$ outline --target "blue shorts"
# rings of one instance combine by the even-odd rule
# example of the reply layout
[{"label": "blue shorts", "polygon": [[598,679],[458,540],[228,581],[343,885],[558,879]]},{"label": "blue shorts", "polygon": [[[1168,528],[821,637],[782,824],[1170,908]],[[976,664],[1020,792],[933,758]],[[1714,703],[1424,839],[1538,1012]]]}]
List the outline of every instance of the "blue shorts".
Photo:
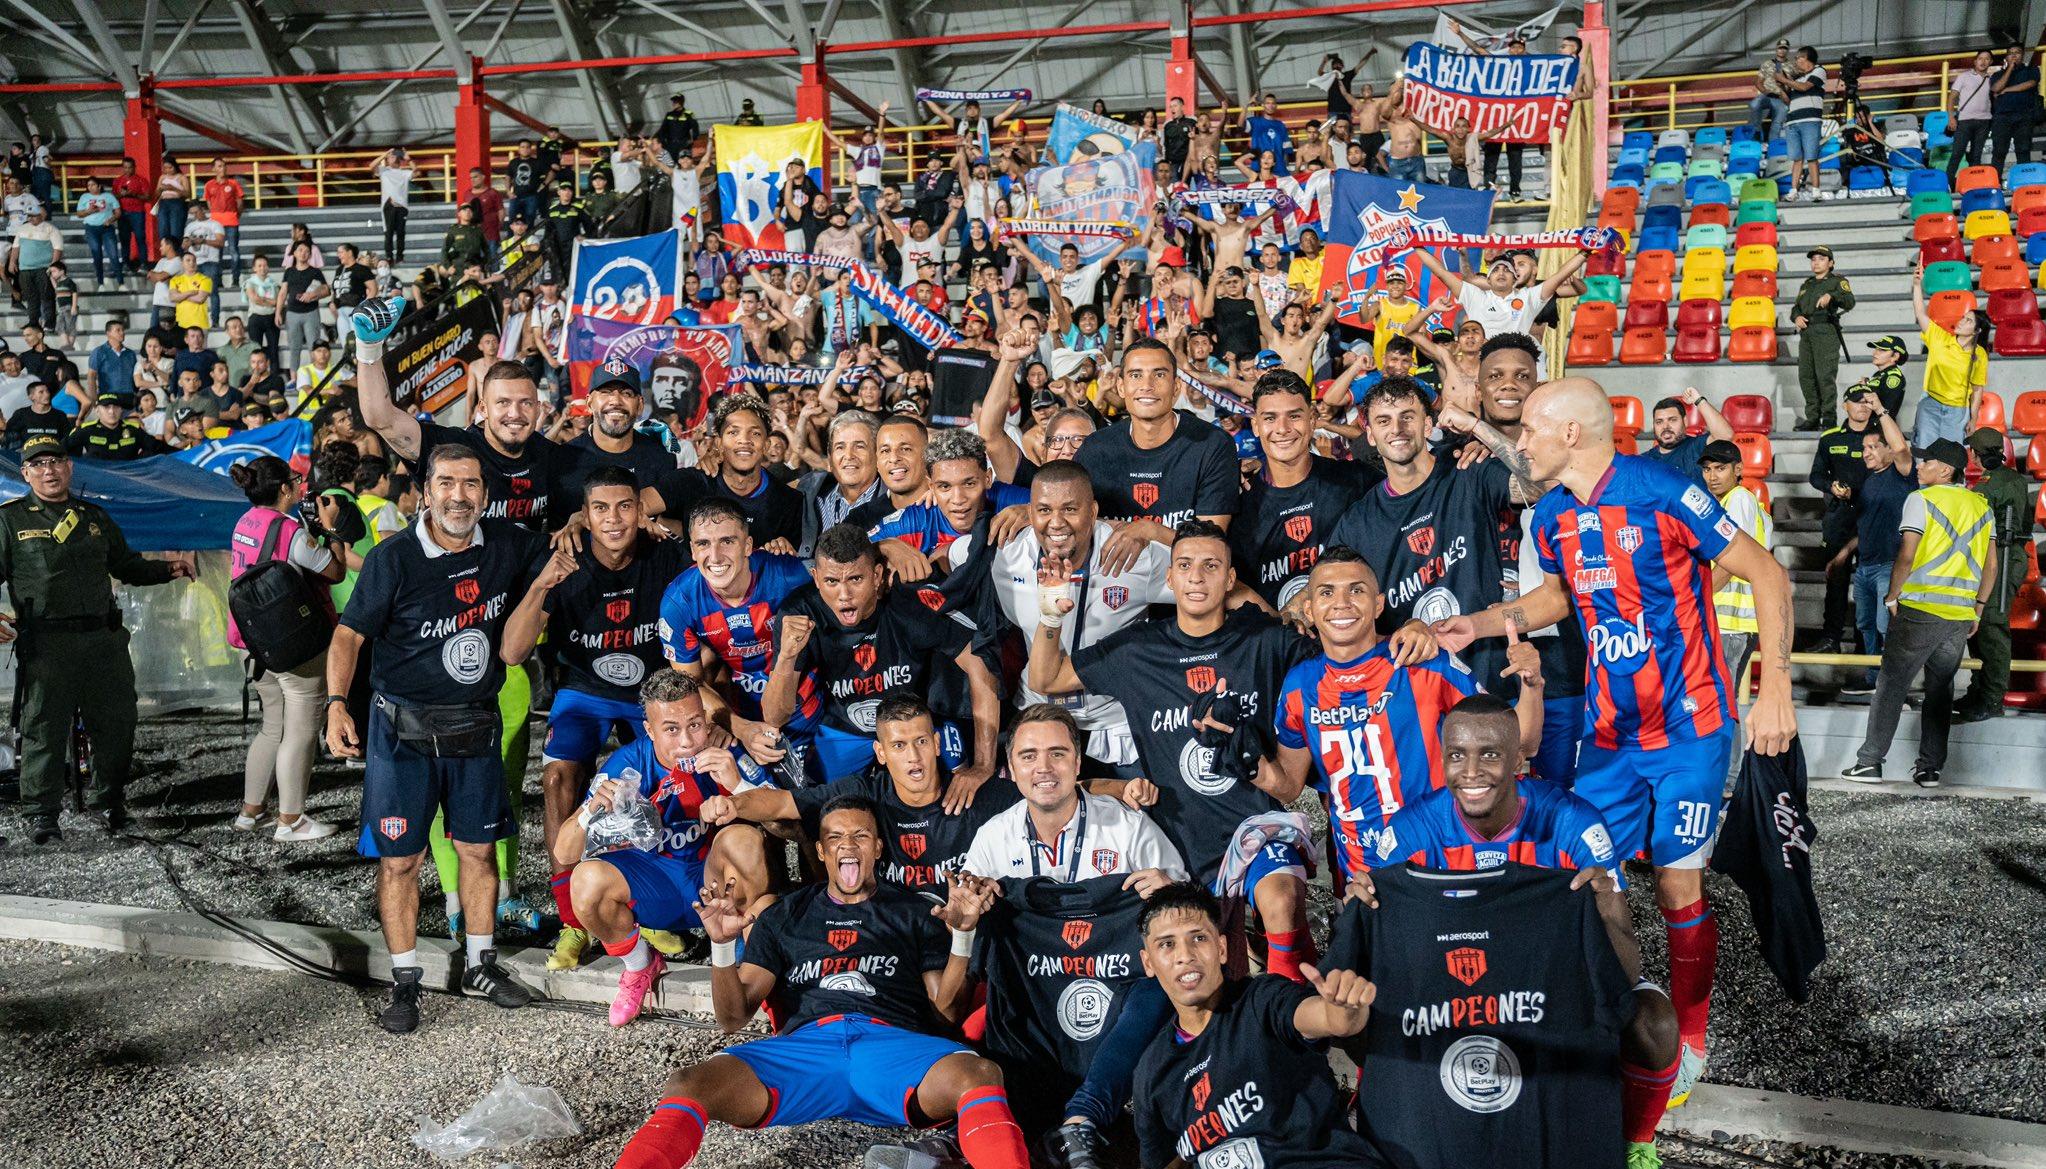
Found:
[{"label": "blue shorts", "polygon": [[515,833],[502,761],[495,746],[488,754],[470,757],[435,757],[400,741],[384,709],[385,698],[374,697],[364,744],[365,767],[361,808],[365,844],[374,847],[373,855],[398,858],[413,856],[425,850],[435,810],[444,810],[447,835],[460,843],[489,844]]},{"label": "blue shorts", "polygon": [[1583,731],[1585,700],[1583,696],[1544,699],[1543,723],[1541,744],[1531,763],[1531,773],[1534,777],[1567,788],[1573,787],[1579,768],[1580,742]]},{"label": "blue shorts", "polygon": [[[857,735],[820,724],[810,734],[811,749],[808,753],[813,782],[826,783],[861,774],[876,762],[872,735]],[[941,721],[936,724],[940,759],[948,769],[962,766],[965,755],[963,736],[955,722]]]},{"label": "blue shorts", "polygon": [[654,929],[673,931],[701,928],[700,919],[693,907],[704,883],[704,865],[667,855],[626,848],[603,854],[595,859],[610,865],[622,875],[627,883],[633,912],[640,925]]},{"label": "blue shorts", "polygon": [[543,763],[568,762],[593,770],[603,745],[615,729],[621,746],[638,738],[644,715],[639,704],[601,697],[573,689],[562,689],[555,694],[548,720],[548,728],[542,751]]},{"label": "blue shorts", "polygon": [[1786,122],[1783,128],[1789,158],[1793,161],[1819,161],[1822,142],[1822,118],[1808,118],[1802,120]]},{"label": "blue shorts", "polygon": [[955,1053],[969,1053],[969,1049],[954,1041],[920,1034],[861,1017],[831,1015],[787,1033],[729,1047],[722,1051],[746,1064],[770,1092],[769,1111],[753,1128],[790,1126],[838,1118],[881,1127],[899,1127],[913,1123],[912,1108],[918,1087],[936,1063]]},{"label": "blue shorts", "polygon": [[1700,869],[1708,863],[1723,809],[1724,785],[1738,728],[1730,724],[1711,736],[1653,751],[1601,749],[1587,739],[1581,747],[1575,793],[1598,809],[1621,858],[1644,854],[1657,868]]},{"label": "blue shorts", "polygon": [[1268,844],[1251,860],[1246,871],[1243,888],[1247,897],[1254,899],[1257,887],[1266,878],[1275,875],[1290,875],[1306,881],[1307,867],[1298,849],[1291,843],[1282,841]]}]

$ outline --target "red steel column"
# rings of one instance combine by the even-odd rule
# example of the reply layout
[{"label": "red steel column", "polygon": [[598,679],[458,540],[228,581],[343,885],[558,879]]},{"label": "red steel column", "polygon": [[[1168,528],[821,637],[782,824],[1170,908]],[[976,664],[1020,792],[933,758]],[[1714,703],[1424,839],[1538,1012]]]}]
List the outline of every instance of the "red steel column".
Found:
[{"label": "red steel column", "polygon": [[1191,21],[1191,3],[1180,5],[1171,28],[1170,54],[1166,68],[1165,91],[1167,100],[1179,97],[1187,116],[1193,116],[1198,110],[1198,67],[1194,57]]},{"label": "red steel column", "polygon": [[1595,197],[1601,200],[1607,188],[1610,149],[1612,64],[1611,59],[1611,30],[1606,21],[1604,0],[1586,0],[1579,34],[1584,50],[1584,66],[1593,70],[1594,81],[1590,129],[1592,136],[1592,183]]},{"label": "red steel column", "polygon": [[[801,122],[819,121],[828,127],[831,114],[830,89],[825,65],[826,47],[820,42],[811,58],[803,62],[796,100],[796,121]],[[827,143],[823,152],[823,164],[820,170],[822,189],[827,192],[831,189],[831,181],[835,152]]]},{"label": "red steel column", "polygon": [[487,176],[492,172],[490,121],[480,60],[472,58],[468,80],[460,83],[455,115],[455,143],[456,184],[458,188],[467,182],[470,170],[480,168]]},{"label": "red steel column", "polygon": [[[164,154],[164,141],[161,122],[154,95],[155,88],[153,76],[144,73],[138,80],[138,90],[127,95],[123,132],[123,154],[135,163],[137,173],[152,192],[161,173]],[[147,249],[142,261],[145,266],[153,263],[156,249],[156,221],[154,215],[146,215]]]}]

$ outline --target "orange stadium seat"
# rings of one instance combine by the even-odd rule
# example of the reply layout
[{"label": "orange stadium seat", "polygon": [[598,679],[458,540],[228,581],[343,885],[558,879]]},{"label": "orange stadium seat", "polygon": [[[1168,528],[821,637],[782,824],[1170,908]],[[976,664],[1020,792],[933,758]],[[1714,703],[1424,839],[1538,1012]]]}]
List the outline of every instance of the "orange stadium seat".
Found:
[{"label": "orange stadium seat", "polygon": [[1721,407],[1722,414],[1737,433],[1769,434],[1773,429],[1773,401],[1769,396],[1760,394],[1737,394],[1728,397]]},{"label": "orange stadium seat", "polygon": [[1625,331],[1621,343],[1620,360],[1623,364],[1646,365],[1660,364],[1666,359],[1668,342],[1666,326],[1630,326]]},{"label": "orange stadium seat", "polygon": [[1642,401],[1636,397],[1625,395],[1611,395],[1610,400],[1614,414],[1614,429],[1616,434],[1639,435],[1645,426],[1646,417]]},{"label": "orange stadium seat", "polygon": [[2046,442],[2034,438],[2028,446],[2025,463],[2027,473],[2036,480],[2046,480]]},{"label": "orange stadium seat", "polygon": [[1950,213],[1929,213],[1918,217],[1914,223],[1912,239],[1921,244],[1933,242],[1959,239],[1960,229],[1955,216]]},{"label": "orange stadium seat", "polygon": [[2001,176],[1996,167],[1982,165],[1963,167],[1956,177],[1954,189],[1956,194],[1964,194],[1969,191],[1987,188],[2000,188],[2002,184]]},{"label": "orange stadium seat", "polygon": [[2046,185],[2033,184],[2021,187],[2011,193],[2010,210],[2013,215],[2021,215],[2028,211],[2046,209]]},{"label": "orange stadium seat", "polygon": [[2028,436],[2046,435],[2046,391],[2033,390],[2021,394],[2013,404],[2011,415],[2011,429]]},{"label": "orange stadium seat", "polygon": [[1639,435],[1633,433],[1615,434],[1615,449],[1623,454],[1634,455],[1639,454]]},{"label": "orange stadium seat", "polygon": [[1765,479],[1774,469],[1773,447],[1768,434],[1736,431],[1733,441],[1742,451],[1743,478]]},{"label": "orange stadium seat", "polygon": [[1731,226],[1731,210],[1727,205],[1717,203],[1696,205],[1689,220],[1690,226],[1708,225]]},{"label": "orange stadium seat", "polygon": [[1985,389],[1981,392],[1975,416],[1970,427],[1970,431],[1986,427],[2000,431],[2007,430],[2007,421],[2004,401],[2000,394]]},{"label": "orange stadium seat", "polygon": [[1668,302],[1674,298],[1674,279],[1676,268],[1676,257],[1672,250],[1652,250],[1639,253],[1635,260],[1634,276],[1629,292],[1630,303],[1645,300]]},{"label": "orange stadium seat", "polygon": [[1637,214],[1642,195],[1639,187],[1609,187],[1603,197],[1600,207],[1601,215],[1616,211],[1623,211],[1630,219]]},{"label": "orange stadium seat", "polygon": [[1985,292],[1993,293],[2005,290],[2016,290],[2027,293],[2031,291],[2031,270],[2020,260],[1998,260],[1983,264],[1977,285]]},{"label": "orange stadium seat", "polygon": [[1735,362],[1773,362],[1778,354],[1778,338],[1774,325],[1766,327],[1744,327],[1732,329],[1728,349],[1728,358]]},{"label": "orange stadium seat", "polygon": [[1761,478],[1744,477],[1741,483],[1756,495],[1763,511],[1768,511],[1771,507],[1772,503],[1770,491],[1767,481]]},{"label": "orange stadium seat", "polygon": [[1972,292],[1962,291],[1943,291],[1930,296],[1926,310],[1931,319],[1952,333],[1962,315],[1974,311],[1978,304]]},{"label": "orange stadium seat", "polygon": [[1752,269],[1735,274],[1730,291],[1731,298],[1735,300],[1753,297],[1775,299],[1779,289],[1777,272],[1773,269]]},{"label": "orange stadium seat", "polygon": [[2016,237],[2008,234],[1993,234],[1974,239],[1971,248],[1971,260],[1978,268],[1999,262],[2023,263],[2023,249]]},{"label": "orange stadium seat", "polygon": [[1614,340],[1618,325],[1616,306],[1607,302],[1580,302],[1573,316],[1566,361],[1571,365],[1601,366],[1611,364],[1614,354]]}]

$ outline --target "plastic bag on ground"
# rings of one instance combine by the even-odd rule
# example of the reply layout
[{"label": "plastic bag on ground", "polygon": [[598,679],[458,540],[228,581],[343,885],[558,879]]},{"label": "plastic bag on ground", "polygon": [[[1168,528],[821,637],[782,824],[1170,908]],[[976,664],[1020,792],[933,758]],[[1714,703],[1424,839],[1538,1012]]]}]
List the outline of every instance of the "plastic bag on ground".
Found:
[{"label": "plastic bag on ground", "polygon": [[441,1160],[456,1161],[480,1150],[502,1150],[540,1140],[579,1135],[583,1129],[561,1096],[550,1087],[523,1084],[508,1073],[466,1113],[444,1126],[423,1115],[412,1142]]}]

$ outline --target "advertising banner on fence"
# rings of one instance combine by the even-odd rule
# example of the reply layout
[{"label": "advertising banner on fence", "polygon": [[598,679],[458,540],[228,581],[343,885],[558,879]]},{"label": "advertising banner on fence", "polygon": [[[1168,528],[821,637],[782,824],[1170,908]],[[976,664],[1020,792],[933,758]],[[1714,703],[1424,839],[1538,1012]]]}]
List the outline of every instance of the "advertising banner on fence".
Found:
[{"label": "advertising banner on fence", "polygon": [[1405,113],[1433,131],[1446,132],[1457,118],[1469,119],[1472,135],[1485,139],[1545,145],[1567,120],[1580,65],[1574,56],[1544,54],[1460,54],[1423,42],[1414,42],[1405,56],[1403,91]]},{"label": "advertising banner on fence", "polygon": [[712,128],[713,146],[718,167],[717,181],[722,211],[723,233],[728,243],[736,247],[782,248],[787,241],[776,216],[788,164],[799,163],[813,185],[821,189],[824,183],[822,123],[808,122],[790,125],[753,127],[717,125]]},{"label": "advertising banner on fence", "polygon": [[494,334],[500,329],[495,297],[484,295],[462,297],[452,293],[402,323],[386,343],[382,360],[394,402],[402,409],[435,413],[461,398],[467,385],[468,363],[482,356],[480,341],[485,333]]},{"label": "advertising banner on fence", "polygon": [[1426,304],[1433,292],[1431,275],[1409,254],[1389,258],[1388,238],[1401,226],[1455,236],[1482,235],[1488,230],[1494,193],[1399,180],[1351,171],[1340,171],[1331,175],[1331,209],[1322,274],[1322,291],[1340,298],[1339,320],[1360,326],[1359,313],[1382,288],[1382,270],[1387,262],[1403,265],[1408,272],[1412,294]]},{"label": "advertising banner on fence", "polygon": [[569,306],[571,313],[628,324],[645,325],[665,323],[680,304],[684,249],[680,234],[672,230],[649,235],[617,240],[580,239],[576,242],[569,282]]},{"label": "advertising banner on fence", "polygon": [[566,332],[573,394],[586,395],[593,369],[613,356],[629,362],[639,372],[649,407],[655,411],[674,410],[683,431],[691,431],[702,423],[711,401],[728,389],[730,369],[744,353],[739,326],[636,325],[578,315],[572,318]]}]

